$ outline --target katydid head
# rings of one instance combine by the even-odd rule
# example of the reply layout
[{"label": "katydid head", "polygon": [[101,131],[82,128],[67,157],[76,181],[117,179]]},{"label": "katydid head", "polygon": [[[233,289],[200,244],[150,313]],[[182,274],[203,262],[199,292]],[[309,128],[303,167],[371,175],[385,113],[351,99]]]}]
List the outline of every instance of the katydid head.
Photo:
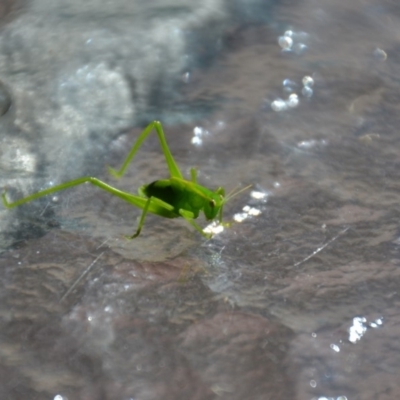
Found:
[{"label": "katydid head", "polygon": [[207,220],[214,220],[219,213],[221,215],[223,205],[225,200],[224,197],[224,190],[223,188],[219,188],[214,192],[210,192],[204,204],[204,209],[203,207],[204,214]]},{"label": "katydid head", "polygon": [[219,221],[222,222],[222,211],[224,204],[230,200],[237,195],[250,188],[253,185],[250,185],[237,191],[233,191],[225,197],[225,190],[221,187],[209,194],[209,197],[204,206],[204,212],[206,219],[211,220],[215,219],[218,216]]}]

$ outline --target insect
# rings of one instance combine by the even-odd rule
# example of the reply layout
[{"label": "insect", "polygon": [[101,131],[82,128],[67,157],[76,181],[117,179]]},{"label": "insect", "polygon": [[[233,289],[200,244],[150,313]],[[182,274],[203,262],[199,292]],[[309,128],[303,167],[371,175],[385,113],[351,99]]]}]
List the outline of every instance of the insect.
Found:
[{"label": "insect", "polygon": [[190,170],[191,180],[186,180],[183,176],[171,153],[166,141],[162,125],[159,121],[152,121],[143,131],[137,139],[119,170],[108,167],[108,171],[116,178],[122,177],[137,152],[144,141],[152,131],[156,132],[167,164],[170,176],[168,179],[161,179],[140,187],[137,195],[117,189],[94,177],[85,176],[49,188],[12,202],[7,201],[6,190],[2,194],[3,205],[7,208],[13,208],[53,193],[83,184],[87,182],[108,192],[143,210],[141,214],[136,232],[126,238],[131,239],[136,238],[140,233],[144,224],[146,216],[150,213],[166,218],[183,218],[200,233],[207,238],[211,238],[213,234],[204,232],[202,228],[194,221],[202,210],[207,220],[217,220],[222,223],[223,205],[230,199],[247,188],[225,197],[225,190],[221,187],[213,191],[197,183],[197,171],[194,167]]}]

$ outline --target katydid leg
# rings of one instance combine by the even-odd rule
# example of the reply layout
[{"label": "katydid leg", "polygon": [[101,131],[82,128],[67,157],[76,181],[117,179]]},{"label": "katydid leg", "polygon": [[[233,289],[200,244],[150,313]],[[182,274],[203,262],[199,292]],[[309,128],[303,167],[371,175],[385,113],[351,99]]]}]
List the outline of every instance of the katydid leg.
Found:
[{"label": "katydid leg", "polygon": [[153,197],[148,197],[150,198],[144,199],[146,202],[144,205],[143,210],[141,216],[139,220],[138,227],[135,233],[130,236],[126,236],[127,239],[133,239],[137,237],[140,233],[145,221],[146,216],[149,211],[157,215],[162,215],[160,211],[164,210],[168,212],[172,212],[175,208],[173,206],[157,198]]},{"label": "katydid leg", "polygon": [[108,170],[114,177],[120,178],[124,174],[130,163],[139,149],[142,144],[147,137],[153,130],[157,133],[163,153],[165,157],[170,174],[171,177],[183,178],[179,168],[174,159],[171,153],[167,144],[162,126],[159,121],[153,121],[147,126],[139,136],[130,151],[124,162],[119,170],[116,170],[108,166]]},{"label": "katydid leg", "polygon": [[140,233],[144,223],[150,204],[152,197],[148,198],[144,207],[139,221],[137,230],[136,231],[133,235],[129,236],[126,236],[127,239],[133,239],[137,237]]},{"label": "katydid leg", "polygon": [[[225,192],[224,188],[220,187],[214,192],[224,197],[225,197]],[[223,205],[221,205],[218,215],[219,224],[220,223],[222,223],[223,209]]]},{"label": "katydid leg", "polygon": [[191,168],[190,171],[191,177],[191,181],[196,184],[197,184],[197,172],[196,168]]},{"label": "katydid leg", "polygon": [[180,208],[179,213],[192,227],[193,227],[201,234],[206,238],[209,239],[212,237],[212,234],[208,234],[204,232],[202,228],[193,220],[193,213],[189,211],[181,209]]},{"label": "katydid leg", "polygon": [[83,177],[63,183],[38,192],[13,202],[9,202],[6,197],[6,192],[2,192],[2,197],[3,203],[6,208],[13,208],[34,200],[59,191],[83,184],[87,182],[104,190],[110,193],[115,196],[119,197],[141,208],[144,206],[146,199],[143,199],[138,196],[134,196],[122,191],[115,188],[96,178],[92,177]]}]

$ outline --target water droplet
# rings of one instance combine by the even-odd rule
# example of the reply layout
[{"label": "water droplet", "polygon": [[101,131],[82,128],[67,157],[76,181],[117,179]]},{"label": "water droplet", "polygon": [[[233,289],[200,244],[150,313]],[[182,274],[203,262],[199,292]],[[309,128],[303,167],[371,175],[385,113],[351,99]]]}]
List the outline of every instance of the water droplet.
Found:
[{"label": "water droplet", "polygon": [[185,72],[182,76],[182,81],[185,83],[189,83],[190,81],[190,76],[191,78],[190,72]]},{"label": "water droplet", "polygon": [[297,94],[294,93],[290,95],[286,103],[287,103],[288,107],[292,108],[296,108],[297,107],[299,103],[299,99]]},{"label": "water droplet", "polygon": [[340,352],[340,347],[335,344],[331,344],[330,347],[330,348],[336,352]]},{"label": "water droplet", "polygon": [[265,199],[266,196],[267,198],[267,194],[263,192],[257,191],[252,191],[249,195],[255,199],[260,200]]},{"label": "water droplet", "polygon": [[284,79],[282,83],[282,84],[284,91],[289,93],[293,92],[298,85],[297,84],[297,83],[289,79]]},{"label": "water droplet", "polygon": [[292,48],[295,54],[300,55],[302,55],[307,49],[307,45],[306,45],[302,43],[296,43]]},{"label": "water droplet", "polygon": [[278,39],[278,43],[282,50],[290,50],[293,44],[293,40],[291,37],[284,35],[286,36],[280,36]]},{"label": "water droplet", "polygon": [[276,99],[271,103],[271,107],[273,111],[278,112],[284,111],[287,110],[288,107],[285,101],[281,99]]},{"label": "water droplet", "polygon": [[219,224],[218,222],[214,221],[202,230],[206,233],[211,233],[214,235],[221,233],[224,229],[223,225]]},{"label": "water droplet", "polygon": [[366,318],[362,317],[356,317],[354,318],[353,319],[353,324],[349,329],[349,336],[348,340],[352,343],[355,343],[360,340],[365,333],[367,329],[365,325],[366,321]]},{"label": "water droplet", "polygon": [[308,86],[304,86],[301,92],[303,96],[308,98],[312,97],[313,93],[313,89]]},{"label": "water droplet", "polygon": [[254,208],[253,206],[248,212],[249,215],[253,216],[257,216],[261,214],[261,210]]},{"label": "water droplet", "polygon": [[196,126],[193,130],[194,135],[199,136],[203,134],[203,128],[198,126]]},{"label": "water droplet", "polygon": [[314,83],[314,79],[310,76],[307,76],[307,75],[303,77],[302,82],[303,86],[306,87],[313,87]]},{"label": "water droplet", "polygon": [[195,136],[191,139],[191,143],[196,146],[198,146],[202,145],[202,140],[199,136]]},{"label": "water droplet", "polygon": [[310,140],[306,141],[302,141],[297,144],[298,147],[300,148],[309,149],[315,146],[315,140]]},{"label": "water droplet", "polygon": [[248,216],[247,213],[236,213],[235,215],[234,213],[233,219],[237,222],[239,223],[244,221],[247,217]]},{"label": "water droplet", "polygon": [[373,53],[374,58],[380,61],[385,61],[387,58],[387,53],[383,50],[379,48],[376,48]]}]

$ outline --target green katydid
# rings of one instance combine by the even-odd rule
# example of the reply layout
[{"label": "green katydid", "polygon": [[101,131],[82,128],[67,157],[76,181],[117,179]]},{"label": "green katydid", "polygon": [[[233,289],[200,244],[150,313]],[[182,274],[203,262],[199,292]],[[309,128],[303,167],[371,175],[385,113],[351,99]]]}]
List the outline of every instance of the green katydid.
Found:
[{"label": "green katydid", "polygon": [[221,187],[213,191],[197,183],[197,169],[191,168],[191,181],[185,179],[174,159],[166,142],[162,124],[158,121],[152,121],[143,131],[137,139],[119,170],[108,167],[109,172],[116,178],[122,177],[133,158],[144,141],[153,130],[157,133],[168,167],[170,178],[158,180],[140,187],[137,195],[117,189],[94,177],[82,177],[48,188],[13,202],[8,202],[5,190],[2,194],[3,205],[8,208],[16,207],[52,193],[83,184],[87,182],[108,192],[143,210],[135,233],[127,238],[132,239],[139,236],[148,212],[166,218],[175,218],[182,217],[206,238],[210,238],[212,234],[204,232],[200,226],[194,221],[202,210],[207,220],[217,219],[222,224],[223,206],[227,201],[242,190],[225,197],[225,190]]}]

